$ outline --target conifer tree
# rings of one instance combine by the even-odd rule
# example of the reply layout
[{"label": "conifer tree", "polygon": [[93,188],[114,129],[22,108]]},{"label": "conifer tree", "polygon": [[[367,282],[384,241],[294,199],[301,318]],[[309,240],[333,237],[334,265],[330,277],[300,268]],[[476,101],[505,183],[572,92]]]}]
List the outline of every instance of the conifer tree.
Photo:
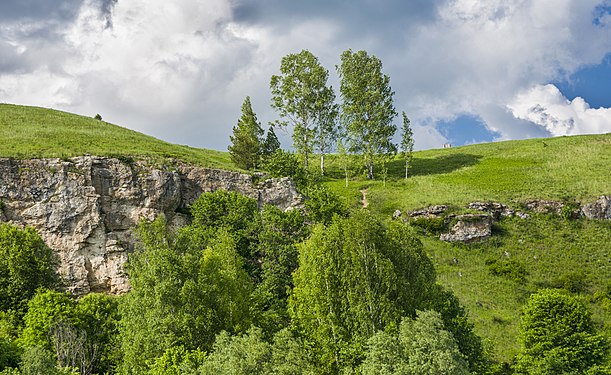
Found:
[{"label": "conifer tree", "polygon": [[250,98],[248,95],[242,104],[242,114],[238,122],[237,126],[233,128],[233,136],[230,136],[231,144],[228,148],[233,162],[239,167],[248,170],[254,169],[259,166],[262,153],[262,142],[263,130],[252,108]]},{"label": "conifer tree", "polygon": [[266,137],[263,143],[262,151],[263,157],[268,157],[278,150],[280,147],[280,142],[275,134],[274,127],[270,126],[267,132]]},{"label": "conifer tree", "polygon": [[413,150],[414,144],[413,133],[410,124],[410,120],[407,116],[405,112],[402,112],[403,122],[401,143],[400,144],[402,155],[405,159],[405,179],[409,178],[408,177],[408,171],[411,166],[411,163],[413,155]]}]

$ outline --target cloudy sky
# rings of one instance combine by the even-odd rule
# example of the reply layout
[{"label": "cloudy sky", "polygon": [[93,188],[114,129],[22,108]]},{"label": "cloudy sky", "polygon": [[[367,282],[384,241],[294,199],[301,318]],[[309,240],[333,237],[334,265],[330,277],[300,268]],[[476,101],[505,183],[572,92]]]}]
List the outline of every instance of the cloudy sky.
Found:
[{"label": "cloudy sky", "polygon": [[[384,72],[390,76],[398,112],[406,111],[414,124],[417,149],[436,148],[447,142],[459,145],[486,141],[592,133],[611,133],[611,0],[181,0],[1,0],[0,5],[0,102],[51,107],[90,116],[100,113],[105,120],[175,143],[226,151],[231,131],[239,116],[241,104],[247,95],[251,96],[255,112],[264,125],[277,118],[270,106],[269,79],[278,72],[282,56],[308,49],[317,56],[330,73],[332,85],[338,87],[335,65],[344,49],[365,50],[382,59]],[[286,148],[291,143],[283,136]]]}]

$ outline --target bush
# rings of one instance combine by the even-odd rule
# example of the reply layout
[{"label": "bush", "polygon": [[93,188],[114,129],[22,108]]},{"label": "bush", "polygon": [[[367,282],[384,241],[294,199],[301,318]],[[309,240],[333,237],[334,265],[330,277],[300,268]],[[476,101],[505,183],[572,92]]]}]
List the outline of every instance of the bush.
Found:
[{"label": "bush", "polygon": [[46,246],[36,231],[32,228],[21,229],[9,224],[0,223],[0,311],[14,310],[21,317],[26,311],[28,302],[40,287],[54,288],[58,283],[58,277],[54,269],[55,260],[51,249]]},{"label": "bush", "polygon": [[552,289],[545,289],[531,296],[522,312],[519,338],[522,348],[521,352],[518,356],[515,368],[517,374],[565,374],[588,373],[589,368],[600,373],[596,366],[603,364],[606,359],[609,345],[604,337],[596,333],[590,311],[576,298],[563,291]]},{"label": "bush", "polygon": [[418,227],[424,230],[428,234],[439,234],[443,232],[446,228],[445,219],[441,217],[417,217],[409,219],[409,224],[413,226]]},{"label": "bush", "polygon": [[301,188],[308,184],[304,167],[295,154],[278,149],[268,158],[265,164],[265,169],[269,172],[272,177],[291,177],[296,185]]},{"label": "bush", "polygon": [[586,292],[589,286],[589,282],[586,275],[582,272],[571,272],[561,276],[553,282],[553,286],[557,288],[564,289],[572,293],[582,293]]},{"label": "bush", "polygon": [[337,195],[332,192],[324,185],[317,184],[315,185],[311,185],[306,189],[305,193],[307,197],[305,204],[308,216],[313,222],[330,223],[334,215],[345,216],[347,215],[347,209]]},{"label": "bush", "polygon": [[486,259],[486,264],[491,275],[498,276],[502,276],[521,284],[523,284],[526,282],[526,278],[528,274],[524,265],[518,261],[513,259]]}]

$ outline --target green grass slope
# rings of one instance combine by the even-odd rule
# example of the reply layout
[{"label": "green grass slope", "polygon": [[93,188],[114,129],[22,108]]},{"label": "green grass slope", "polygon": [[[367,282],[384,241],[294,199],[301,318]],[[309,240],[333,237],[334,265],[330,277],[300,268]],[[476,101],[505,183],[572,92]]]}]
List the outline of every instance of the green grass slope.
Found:
[{"label": "green grass slope", "polygon": [[[419,228],[414,227],[435,265],[439,282],[454,291],[468,311],[477,331],[497,360],[510,363],[519,350],[518,337],[520,310],[532,292],[544,287],[563,288],[577,295],[589,306],[600,329],[611,339],[611,221],[581,219],[569,220],[558,215],[532,214],[529,219],[506,218],[494,225],[492,238],[485,242],[471,245],[446,243],[439,240],[439,234],[430,234]],[[369,209],[389,217],[397,208],[403,211],[446,203],[460,212],[471,201],[498,201],[520,209],[520,203],[530,199],[542,199],[589,202],[604,194],[611,194],[611,134],[501,142],[427,151],[415,153],[410,178],[404,180],[404,162],[398,159],[390,162],[387,182],[365,180],[362,171],[353,172],[347,188],[338,159],[330,158],[326,183],[352,206],[361,206],[361,190],[366,189]]]},{"label": "green grass slope", "polygon": [[[440,242],[438,237],[415,228],[436,268],[439,282],[453,290],[468,310],[476,328],[498,360],[511,361],[519,349],[516,337],[518,331],[520,309],[531,293],[543,287],[562,287],[579,296],[589,305],[601,330],[611,337],[611,222],[585,219],[568,220],[556,215],[533,214],[529,219],[507,218],[494,225],[493,238],[483,243],[468,245]],[[370,210],[389,216],[396,208],[404,211],[437,204],[447,204],[459,209],[473,201],[495,200],[516,207],[527,199],[575,200],[590,201],[603,194],[611,194],[611,134],[500,142],[418,152],[414,154],[413,167],[407,180],[403,178],[403,161],[398,159],[389,163],[387,182],[365,180],[363,170],[352,170],[347,188],[337,156],[327,156],[327,176],[322,180],[352,206],[361,206],[361,190],[366,189]],[[161,161],[167,158],[175,158],[207,167],[235,169],[227,153],[171,144],[137,132],[90,118],[48,109],[0,104],[0,157],[26,158],[45,157],[64,158],[86,154],[121,157],[140,157]]]},{"label": "green grass slope", "polygon": [[522,202],[531,198],[561,200],[566,198],[588,200],[611,191],[611,134],[604,134],[501,142],[416,152],[408,180],[404,180],[404,165],[402,160],[395,160],[389,163],[389,176],[385,187],[383,181],[368,181],[361,177],[363,171],[355,171],[347,189],[337,160],[332,158],[328,164],[331,178],[327,183],[338,193],[351,199],[360,196],[359,190],[367,187],[369,200],[374,209],[387,214],[397,209],[406,210],[437,204],[464,205],[475,200],[493,200],[509,204]]},{"label": "green grass slope", "polygon": [[115,156],[145,158],[157,161],[169,158],[174,158],[202,166],[227,169],[236,169],[229,157],[228,153],[194,148],[168,143],[147,135],[105,122],[82,116],[50,109],[6,104],[0,104],[0,138],[2,142],[0,149],[0,157],[24,158],[66,158],[88,154],[102,156]]}]

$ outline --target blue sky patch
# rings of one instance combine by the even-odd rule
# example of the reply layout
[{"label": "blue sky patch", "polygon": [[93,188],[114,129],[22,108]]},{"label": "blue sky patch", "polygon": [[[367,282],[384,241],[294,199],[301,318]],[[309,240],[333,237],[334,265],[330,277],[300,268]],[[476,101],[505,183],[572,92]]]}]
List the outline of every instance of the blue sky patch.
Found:
[{"label": "blue sky patch", "polygon": [[573,74],[567,79],[552,82],[570,101],[577,97],[582,97],[592,108],[607,107],[611,107],[611,54],[607,54],[601,64],[584,67]]},{"label": "blue sky patch", "polygon": [[437,123],[436,127],[440,133],[446,137],[453,146],[458,146],[477,143],[490,142],[500,135],[488,129],[479,117],[470,115],[462,115],[451,121],[442,121]]}]

